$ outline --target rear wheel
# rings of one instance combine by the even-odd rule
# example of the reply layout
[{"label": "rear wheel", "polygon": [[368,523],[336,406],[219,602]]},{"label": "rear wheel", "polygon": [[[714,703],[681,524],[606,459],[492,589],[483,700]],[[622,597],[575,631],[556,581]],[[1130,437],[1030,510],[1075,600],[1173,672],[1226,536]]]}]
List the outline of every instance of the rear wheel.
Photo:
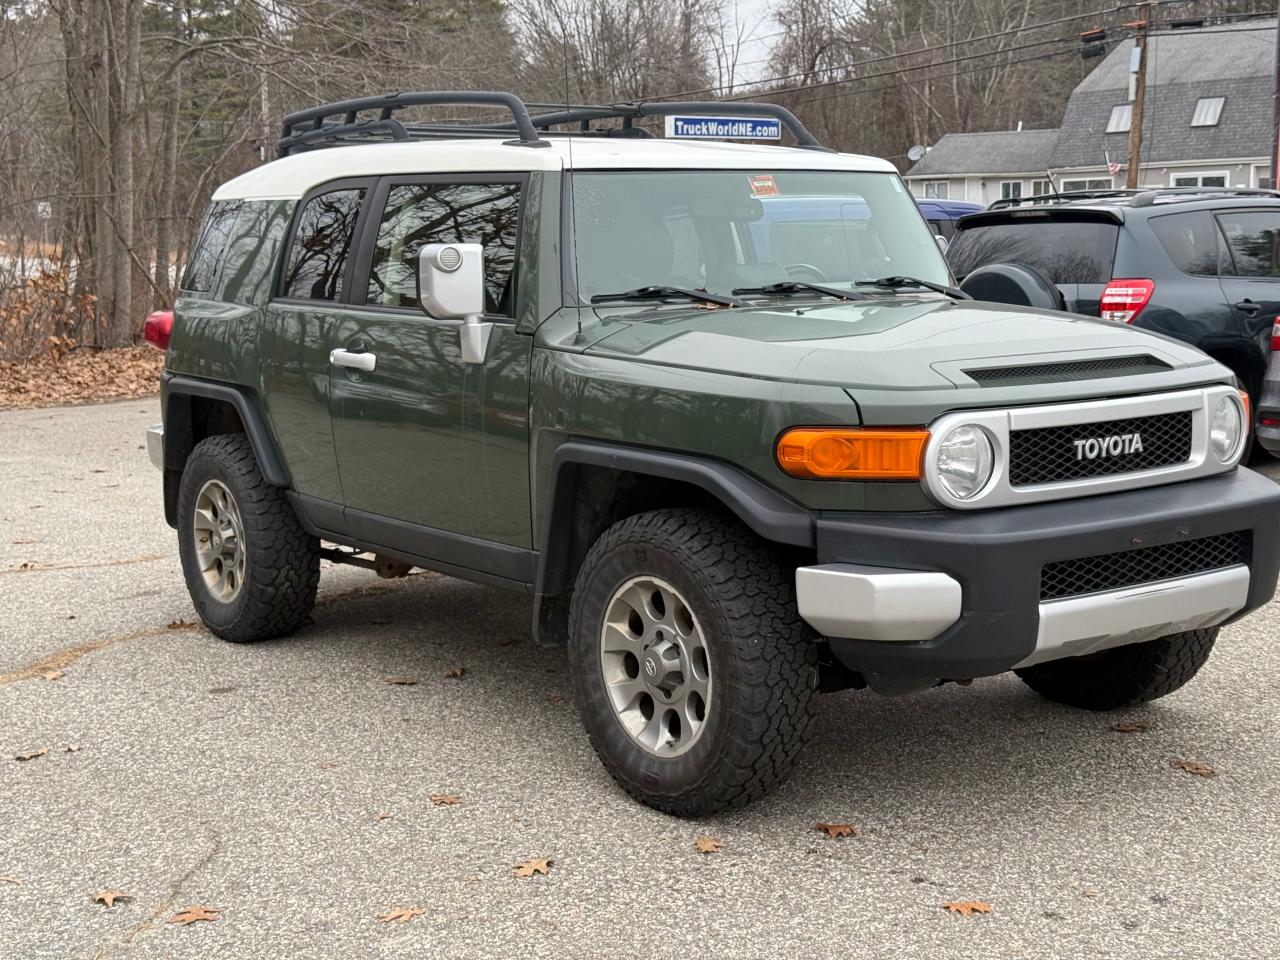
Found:
[{"label": "rear wheel", "polygon": [[242,433],[206,437],[190,454],[182,476],[177,508],[179,548],[186,583],[196,611],[210,631],[231,642],[249,642],[287,635],[308,622],[315,600],[319,576],[319,541],[305,532],[282,491],[264,481],[247,438]]},{"label": "rear wheel", "polygon": [[1085,656],[1048,662],[1014,671],[1026,684],[1046,698],[1069,706],[1098,711],[1112,710],[1160,698],[1174,692],[1192,679],[1208,659],[1218,634],[1218,627],[1175,634],[1143,643],[1127,645]]},{"label": "rear wheel", "polygon": [[584,559],[572,599],[569,657],[578,704],[593,747],[609,772],[629,794],[657,809],[680,816],[700,816],[750,802],[786,779],[810,731],[817,693],[816,638],[795,611],[794,574],[765,545],[730,519],[699,510],[659,510],[624,519],[603,534]]}]

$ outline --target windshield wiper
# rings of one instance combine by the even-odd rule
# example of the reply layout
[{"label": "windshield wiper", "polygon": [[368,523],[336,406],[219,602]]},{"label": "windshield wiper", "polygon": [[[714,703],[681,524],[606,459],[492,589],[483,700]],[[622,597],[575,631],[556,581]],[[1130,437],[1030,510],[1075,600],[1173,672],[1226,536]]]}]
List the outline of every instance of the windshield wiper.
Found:
[{"label": "windshield wiper", "polygon": [[593,304],[629,300],[663,300],[679,298],[729,307],[743,306],[743,302],[736,298],[703,290],[696,290],[666,285],[650,285],[623,292],[592,295],[589,301]]},{"label": "windshield wiper", "polygon": [[853,291],[849,291],[805,281],[781,281],[757,287],[734,288],[732,292],[737,295],[748,295],[757,294],[764,295],[797,293],[804,291],[816,292],[823,295],[849,301],[869,299],[866,295]]},{"label": "windshield wiper", "polygon": [[923,288],[943,294],[956,299],[970,300],[972,297],[958,288],[916,278],[903,276],[892,276],[873,280],[857,281],[854,286],[871,286],[889,289],[903,289],[913,287]]}]

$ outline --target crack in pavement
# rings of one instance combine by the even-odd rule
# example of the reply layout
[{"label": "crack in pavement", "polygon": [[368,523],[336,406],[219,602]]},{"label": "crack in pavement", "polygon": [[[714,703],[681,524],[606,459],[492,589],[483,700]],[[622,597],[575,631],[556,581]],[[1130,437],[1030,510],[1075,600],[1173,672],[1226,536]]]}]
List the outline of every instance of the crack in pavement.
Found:
[{"label": "crack in pavement", "polygon": [[[55,652],[0,676],[0,686],[24,680],[34,679],[50,672],[61,671],[88,655],[111,646],[137,640],[149,639],[169,633],[187,630],[204,630],[200,624],[177,620],[166,626],[147,628],[120,635],[84,642]],[[393,581],[382,581],[319,597],[316,602],[316,607],[325,606],[343,600],[384,593],[400,589],[406,581],[440,576],[432,571],[424,571]]]},{"label": "crack in pavement", "polygon": [[132,558],[84,564],[42,564],[38,562],[29,561],[16,567],[0,570],[0,576],[15,574],[23,574],[50,571],[83,570],[151,562],[168,558],[171,554],[150,554]]}]

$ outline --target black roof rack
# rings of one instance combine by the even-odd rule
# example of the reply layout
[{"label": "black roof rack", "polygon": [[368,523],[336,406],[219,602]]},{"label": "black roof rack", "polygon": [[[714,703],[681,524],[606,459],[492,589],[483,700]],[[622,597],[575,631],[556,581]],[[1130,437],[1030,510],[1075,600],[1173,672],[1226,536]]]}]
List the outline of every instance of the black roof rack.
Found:
[{"label": "black roof rack", "polygon": [[[297,152],[355,142],[511,137],[508,144],[531,147],[549,146],[546,136],[653,137],[652,133],[633,124],[636,119],[683,114],[774,118],[786,127],[800,148],[826,150],[789,109],[770,103],[718,102],[641,101],[609,105],[561,104],[527,104],[511,93],[474,91],[396,93],[342,101],[288,114],[283,120],[282,135],[276,149],[280,158]],[[510,112],[512,120],[489,123],[465,121],[405,122],[393,116],[398,110],[420,106],[477,106],[501,108]],[[621,127],[592,127],[594,121],[621,119]],[[376,116],[362,119],[360,114],[376,111]],[[552,129],[572,125],[572,130]],[[530,113],[529,107],[546,112]]]},{"label": "black roof rack", "polygon": [[1097,200],[1114,200],[1132,207],[1146,207],[1165,202],[1189,201],[1222,197],[1263,197],[1280,198],[1280,191],[1268,189],[1220,187],[1169,187],[1165,188],[1112,189],[1096,191],[1071,191],[1028,197],[998,199],[989,205],[988,210],[997,210],[1027,205],[1048,206]]}]

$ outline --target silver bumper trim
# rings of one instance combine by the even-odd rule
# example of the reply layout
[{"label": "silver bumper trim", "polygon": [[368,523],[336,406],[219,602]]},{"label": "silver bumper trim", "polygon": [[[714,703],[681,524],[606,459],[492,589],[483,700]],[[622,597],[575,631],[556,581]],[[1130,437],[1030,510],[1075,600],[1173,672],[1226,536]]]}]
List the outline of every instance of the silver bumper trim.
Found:
[{"label": "silver bumper trim", "polygon": [[848,564],[828,564],[798,568],[796,572],[797,605],[802,618],[825,637],[897,642],[913,642],[931,639],[960,619],[962,594],[960,584],[947,574]]},{"label": "silver bumper trim", "polygon": [[1110,591],[1041,603],[1039,626],[1035,651],[1015,667],[1023,667],[1051,660],[1084,655],[1122,645],[1143,642],[1176,633],[1219,625],[1246,605],[1250,582],[1249,567],[1238,565],[1229,568]]},{"label": "silver bumper trim", "polygon": [[146,429],[146,446],[151,463],[158,469],[163,469],[164,465],[163,444],[163,437],[164,431],[163,424],[155,424]]}]

